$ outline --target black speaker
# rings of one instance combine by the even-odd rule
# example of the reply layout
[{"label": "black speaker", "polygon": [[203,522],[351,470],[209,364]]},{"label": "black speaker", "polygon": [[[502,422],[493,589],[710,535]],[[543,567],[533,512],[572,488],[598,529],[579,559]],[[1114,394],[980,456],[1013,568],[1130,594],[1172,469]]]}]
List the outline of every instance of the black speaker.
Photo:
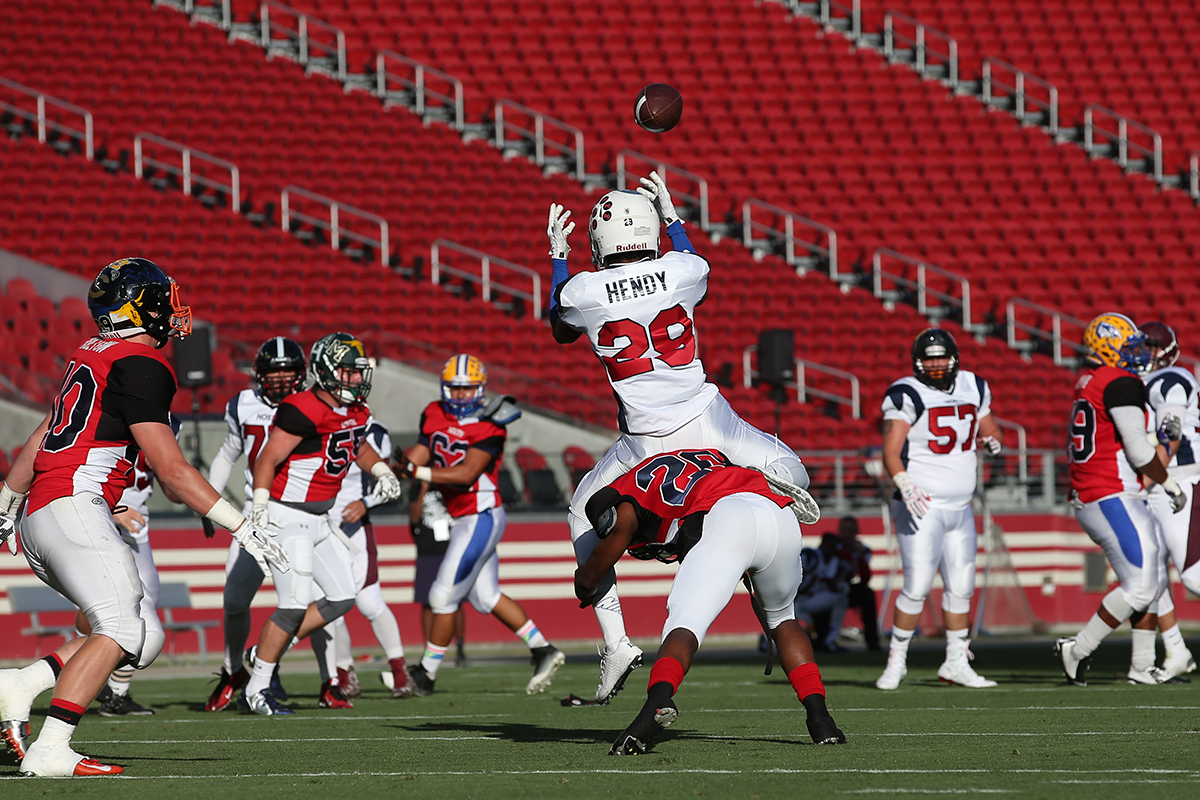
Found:
[{"label": "black speaker", "polygon": [[794,332],[790,330],[774,329],[760,332],[758,347],[758,369],[760,382],[777,386],[795,380]]},{"label": "black speaker", "polygon": [[174,339],[174,364],[180,388],[204,387],[213,383],[211,347],[212,329],[210,325],[196,324],[191,335],[183,339]]}]

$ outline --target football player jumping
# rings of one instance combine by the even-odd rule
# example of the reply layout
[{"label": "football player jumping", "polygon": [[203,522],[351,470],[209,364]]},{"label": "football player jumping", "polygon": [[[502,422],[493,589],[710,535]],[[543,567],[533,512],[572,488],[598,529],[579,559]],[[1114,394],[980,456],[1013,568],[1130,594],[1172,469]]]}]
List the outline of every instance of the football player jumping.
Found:
[{"label": "football player jumping", "polygon": [[[1152,487],[1147,499],[1151,510],[1162,531],[1166,550],[1180,575],[1181,582],[1191,593],[1200,594],[1200,548],[1189,548],[1190,532],[1194,530],[1200,535],[1200,522],[1196,522],[1197,506],[1193,503],[1195,486],[1200,479],[1200,425],[1200,387],[1191,371],[1173,365],[1180,355],[1175,333],[1166,323],[1154,321],[1140,326],[1151,354],[1150,372],[1142,377],[1146,385],[1148,406],[1152,412],[1149,422],[1154,445],[1168,466],[1168,473],[1178,483],[1186,498],[1184,508],[1178,513],[1173,512],[1170,499],[1160,487]],[[1185,643],[1176,621],[1169,580],[1157,604],[1158,626],[1163,638],[1165,654],[1162,668],[1176,676],[1195,670],[1196,663]],[[1170,427],[1172,418],[1180,422],[1179,436],[1165,435],[1160,438],[1157,432]]]},{"label": "football player jumping", "polygon": [[[224,491],[236,462],[241,455],[246,455],[244,514],[252,511],[253,471],[257,457],[271,430],[275,414],[281,401],[304,386],[306,367],[305,355],[299,344],[281,335],[266,340],[257,351],[253,364],[254,388],[242,390],[229,401],[226,408],[227,435],[210,468],[209,481],[218,492]],[[243,663],[243,651],[251,629],[250,606],[265,577],[257,562],[234,544],[230,548],[226,564],[226,579],[223,594],[225,657],[218,684],[205,703],[204,711],[221,711],[229,706],[237,690],[242,688],[250,676]],[[287,700],[281,686],[277,685],[273,689],[279,700]]]},{"label": "football player jumping", "polygon": [[[492,614],[518,636],[530,649],[535,672],[525,688],[530,695],[546,690],[566,656],[547,641],[520,605],[499,590],[497,549],[507,523],[498,488],[498,473],[507,436],[506,426],[521,416],[511,397],[501,395],[487,402],[487,372],[479,358],[461,353],[446,362],[441,376],[441,400],[430,403],[421,416],[419,441],[410,449],[404,475],[433,484],[443,497],[452,520],[449,545],[428,596],[433,615],[430,637],[420,663],[409,667],[418,696],[432,695],[436,676],[455,631],[455,612],[466,599],[482,614]],[[413,514],[420,514],[419,501],[409,504]]]},{"label": "football player jumping", "polygon": [[806,710],[808,730],[815,744],[839,744],[847,741],[826,708],[824,687],[809,639],[795,620],[793,602],[802,578],[800,525],[788,509],[794,499],[775,493],[762,473],[733,465],[724,455],[711,449],[673,451],[649,457],[610,484],[593,493],[585,509],[599,542],[575,574],[575,592],[584,608],[594,602],[612,568],[626,551],[637,558],[679,563],[667,601],[668,612],[660,648],[650,674],[647,700],[641,712],[610,748],[610,755],[643,755],[655,736],[678,719],[678,709],[673,699],[713,621],[730,600],[744,574],[748,574],[788,679]]},{"label": "football player jumping", "polygon": [[[364,439],[370,414],[365,402],[371,387],[371,366],[362,342],[348,333],[328,333],[313,345],[308,366],[314,385],[308,390],[290,394],[280,402],[270,435],[260,451],[253,470],[252,517],[259,525],[280,528],[279,542],[296,568],[287,574],[271,569],[279,605],[261,631],[252,673],[238,702],[247,710],[260,715],[292,714],[269,691],[272,674],[293,637],[301,639],[351,610],[357,591],[350,552],[330,526],[326,514],[332,507],[352,460],[377,479],[375,494],[380,503],[400,498],[400,483],[386,463]],[[320,586],[325,596],[314,603],[313,582]]]},{"label": "football player jumping", "polygon": [[883,401],[883,462],[897,489],[890,505],[904,571],[904,585],[896,601],[887,666],[875,685],[886,690],[896,689],[907,673],[907,653],[936,574],[940,571],[946,589],[941,602],[947,642],[945,662],[938,668],[938,679],[970,688],[988,688],[997,684],[978,675],[970,665],[968,618],[976,573],[977,534],[971,503],[976,486],[978,447],[996,455],[1001,449],[1001,435],[990,409],[991,391],[985,379],[959,368],[959,350],[951,333],[933,327],[918,334],[912,346],[913,375],[899,379],[890,386]]},{"label": "football player jumping", "polygon": [[[169,408],[177,388],[175,373],[161,349],[169,339],[191,333],[191,310],[179,302],[178,287],[157,265],[143,258],[125,258],[104,267],[91,285],[88,303],[99,332],[71,354],[60,391],[49,414],[28,439],[0,491],[0,542],[16,534],[18,510],[26,505],[19,523],[26,558],[37,577],[75,603],[86,615],[92,633],[66,643],[54,653],[25,668],[0,671],[0,734],[21,760],[21,773],[36,776],[109,775],[123,773],[122,767],[102,763],[73,751],[70,740],[85,711],[118,665],[149,666],[166,640],[155,609],[146,603],[133,552],[120,535],[112,511],[133,473],[133,460],[143,451],[162,484],[193,510],[233,532],[234,538],[252,554],[286,571],[289,560],[272,535],[227,503],[184,458],[169,422]],[[42,691],[55,689],[46,720],[36,741],[28,745],[28,722],[32,703]]]},{"label": "football player jumping", "polygon": [[1143,482],[1161,484],[1175,514],[1185,507],[1188,495],[1170,475],[1146,435],[1146,387],[1137,376],[1151,363],[1145,336],[1128,317],[1115,313],[1100,314],[1085,329],[1086,365],[1077,383],[1068,426],[1071,491],[1077,519],[1092,540],[1103,549],[1121,584],[1104,597],[1098,610],[1076,636],[1059,639],[1055,646],[1069,684],[1084,686],[1092,654],[1110,632],[1129,619],[1134,629],[1132,665],[1129,682],[1157,684],[1173,679],[1172,674],[1153,665],[1157,619],[1152,607],[1162,593],[1167,576],[1160,534],[1146,500]]},{"label": "football player jumping", "polygon": [[[740,419],[714,385],[708,382],[698,351],[694,321],[695,309],[706,297],[709,263],[695,253],[663,180],[653,172],[637,191],[616,190],[602,196],[591,212],[588,227],[594,271],[569,275],[566,258],[570,248],[567,240],[574,227],[569,211],[554,203],[550,208],[548,233],[553,267],[551,325],[556,342],[572,343],[585,333],[604,367],[618,401],[618,421],[622,435],[590,473],[581,480],[571,500],[568,520],[578,563],[583,564],[599,541],[584,513],[588,498],[648,456],[681,448],[713,448],[721,451],[735,464],[761,468],[800,487],[808,487],[808,474],[792,449]],[[605,641],[595,702],[607,703],[622,687],[630,672],[641,664],[642,652],[627,638],[613,571],[608,574],[593,606]],[[665,226],[675,251],[661,254],[660,227]]]}]

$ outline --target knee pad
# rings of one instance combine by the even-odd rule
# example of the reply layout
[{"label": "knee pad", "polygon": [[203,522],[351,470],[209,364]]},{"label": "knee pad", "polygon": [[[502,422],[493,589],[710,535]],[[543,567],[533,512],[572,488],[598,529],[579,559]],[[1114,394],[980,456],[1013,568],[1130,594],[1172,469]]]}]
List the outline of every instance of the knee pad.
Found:
[{"label": "knee pad", "polygon": [[779,610],[774,610],[764,609],[764,613],[766,620],[768,629],[773,631],[782,623],[796,619],[795,606],[789,605]]},{"label": "knee pad", "polygon": [[145,634],[142,648],[135,665],[137,669],[144,669],[153,663],[162,650],[165,644],[165,632],[155,610],[151,606],[149,615],[143,617],[145,622]]},{"label": "knee pad", "polygon": [[1159,597],[1155,603],[1151,605],[1149,611],[1159,616],[1169,614],[1175,610],[1175,605],[1172,598],[1169,585]]},{"label": "knee pad", "polygon": [[360,613],[370,621],[374,621],[388,610],[387,606],[382,597],[380,584],[376,583],[360,591],[356,597],[355,603]]},{"label": "knee pad", "polygon": [[1194,594],[1200,595],[1200,561],[1180,571],[1180,579],[1184,586]]},{"label": "knee pad", "polygon": [[1134,608],[1130,602],[1128,596],[1122,588],[1118,587],[1107,594],[1102,601],[1102,605],[1109,613],[1112,616],[1120,622],[1127,621],[1134,612]]},{"label": "knee pad", "polygon": [[316,602],[316,609],[321,616],[327,623],[335,620],[343,616],[353,608],[355,603],[354,599],[331,601],[327,598],[323,598]]},{"label": "knee pad", "polygon": [[294,634],[300,627],[305,615],[306,609],[277,608],[272,614],[270,618],[276,625],[286,632]]},{"label": "knee pad", "polygon": [[962,597],[949,591],[945,591],[942,598],[942,606],[943,610],[949,613],[960,614],[968,614],[970,611],[970,597]]},{"label": "knee pad", "polygon": [[455,599],[452,587],[445,587],[435,581],[429,592],[428,603],[434,614],[452,614],[459,608],[459,602]]},{"label": "knee pad", "polygon": [[501,593],[498,588],[493,595],[485,597],[473,591],[469,597],[472,606],[481,614],[491,614],[501,597]]},{"label": "knee pad", "polygon": [[915,598],[902,591],[896,601],[896,608],[903,613],[911,615],[919,615],[923,612],[925,597]]}]

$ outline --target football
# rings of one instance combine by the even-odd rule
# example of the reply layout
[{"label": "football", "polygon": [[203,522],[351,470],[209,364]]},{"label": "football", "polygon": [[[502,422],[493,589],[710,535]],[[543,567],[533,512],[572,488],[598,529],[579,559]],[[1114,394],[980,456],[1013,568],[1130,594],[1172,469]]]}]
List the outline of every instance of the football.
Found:
[{"label": "football", "polygon": [[682,115],[683,105],[682,97],[678,90],[668,84],[654,83],[646,86],[639,92],[635,104],[635,121],[642,128],[653,133],[662,133],[670,130],[678,124]]}]

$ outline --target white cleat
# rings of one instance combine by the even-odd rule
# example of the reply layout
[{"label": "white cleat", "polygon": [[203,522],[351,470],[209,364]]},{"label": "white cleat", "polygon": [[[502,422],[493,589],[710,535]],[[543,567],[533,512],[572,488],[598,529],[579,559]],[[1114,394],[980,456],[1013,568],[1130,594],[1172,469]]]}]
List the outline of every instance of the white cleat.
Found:
[{"label": "white cleat", "polygon": [[1191,652],[1185,647],[1179,650],[1167,651],[1161,668],[1169,672],[1178,677],[1196,670],[1197,664]]},{"label": "white cleat", "polygon": [[1055,653],[1061,657],[1064,673],[1069,685],[1086,686],[1086,674],[1091,662],[1091,656],[1080,658],[1075,653],[1077,642],[1073,636],[1058,639],[1054,648]]},{"label": "white cleat", "polygon": [[1131,667],[1127,675],[1128,684],[1136,685],[1140,684],[1147,685],[1154,685],[1166,683],[1184,683],[1183,679],[1178,678],[1170,671],[1153,665],[1142,671]]},{"label": "white cleat", "polygon": [[907,674],[906,656],[898,651],[890,650],[886,667],[883,673],[876,681],[876,687],[882,690],[896,690]]},{"label": "white cleat", "polygon": [[595,702],[602,705],[608,704],[623,688],[626,680],[633,671],[642,665],[643,651],[631,642],[627,637],[623,637],[614,649],[606,649],[601,652],[601,680],[596,691]]},{"label": "white cleat", "polygon": [[542,692],[549,687],[554,676],[560,667],[565,664],[566,658],[565,654],[552,645],[546,645],[536,650],[532,655],[532,661],[534,668],[534,673],[526,687],[526,693],[531,695]]},{"label": "white cleat", "polygon": [[953,661],[946,661],[940,666],[937,674],[939,679],[950,684],[970,688],[989,688],[997,686],[997,681],[986,679],[976,673],[970,665],[968,658],[964,656]]},{"label": "white cleat", "polygon": [[29,746],[29,720],[31,708],[36,696],[28,687],[20,670],[14,669],[0,670],[0,739],[18,758],[23,759]]},{"label": "white cleat", "polygon": [[20,767],[21,774],[28,777],[57,777],[114,775],[123,773],[123,767],[105,764],[73,751],[68,741],[51,746],[35,742],[23,760]]}]

